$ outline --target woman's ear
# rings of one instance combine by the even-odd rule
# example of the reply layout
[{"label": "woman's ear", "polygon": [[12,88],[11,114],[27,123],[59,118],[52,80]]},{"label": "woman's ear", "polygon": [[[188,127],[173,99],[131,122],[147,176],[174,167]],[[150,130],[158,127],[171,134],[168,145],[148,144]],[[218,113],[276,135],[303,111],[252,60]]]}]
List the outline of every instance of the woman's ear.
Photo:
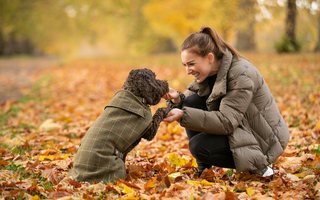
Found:
[{"label": "woman's ear", "polygon": [[212,64],[214,61],[214,57],[213,53],[209,53],[207,56],[207,57],[209,64]]}]

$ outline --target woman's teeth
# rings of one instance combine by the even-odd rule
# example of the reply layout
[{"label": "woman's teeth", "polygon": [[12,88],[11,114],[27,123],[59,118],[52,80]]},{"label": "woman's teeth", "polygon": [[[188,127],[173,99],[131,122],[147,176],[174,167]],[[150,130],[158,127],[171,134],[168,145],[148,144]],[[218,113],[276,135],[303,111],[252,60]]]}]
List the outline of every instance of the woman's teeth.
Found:
[{"label": "woman's teeth", "polygon": [[193,75],[195,78],[199,76],[201,74],[199,73]]}]

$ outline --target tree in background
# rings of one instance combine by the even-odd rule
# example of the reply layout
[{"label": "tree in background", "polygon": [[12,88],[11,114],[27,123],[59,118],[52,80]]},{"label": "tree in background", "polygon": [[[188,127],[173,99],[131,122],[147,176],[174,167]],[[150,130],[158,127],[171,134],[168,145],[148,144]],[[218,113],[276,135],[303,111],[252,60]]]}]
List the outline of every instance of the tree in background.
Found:
[{"label": "tree in background", "polygon": [[[109,0],[105,1],[97,0],[34,0],[30,1],[20,0],[0,0],[0,56],[4,51],[3,45],[15,46],[19,49],[27,49],[39,49],[46,53],[62,56],[75,55],[81,50],[91,48],[96,48],[105,55],[118,54],[124,52],[130,54],[145,54],[167,52],[175,52],[186,37],[192,33],[198,31],[201,26],[208,25],[216,29],[219,34],[227,41],[242,51],[257,49],[262,50],[273,48],[272,43],[287,31],[304,44],[306,50],[314,49],[316,45],[316,21],[315,14],[311,14],[309,9],[299,4],[308,4],[319,5],[319,0],[298,0],[295,5],[295,17],[299,9],[299,14],[294,21],[290,16],[286,18],[284,0],[204,0],[200,2],[189,0],[172,0],[168,1],[156,0]],[[271,17],[260,17],[258,16],[269,12]],[[87,55],[87,51],[83,51],[80,56]],[[286,44],[291,44],[288,35]]]},{"label": "tree in background", "polygon": [[241,0],[239,6],[238,18],[237,35],[237,39],[236,48],[241,51],[251,51],[256,50],[255,35],[255,31],[256,17],[255,19],[256,10],[255,8],[256,0]]},{"label": "tree in background", "polygon": [[296,52],[301,50],[301,44],[299,44],[296,38],[296,25],[297,9],[297,5],[296,0],[287,0],[287,7],[285,23],[285,34],[281,36],[280,40],[275,43],[275,47],[277,51],[277,52],[281,53],[282,52]]},{"label": "tree in background", "polygon": [[204,0],[200,2],[194,1],[182,0],[161,1],[163,0],[155,0],[147,2],[143,9],[143,13],[148,23],[149,28],[155,31],[155,33],[162,37],[169,38],[173,41],[176,47],[180,46],[185,38],[194,32],[198,32],[201,26],[208,25],[212,27],[226,40],[231,39],[233,33],[235,29],[235,24],[236,24],[239,0],[227,0],[223,1],[217,0]]},{"label": "tree in background", "polygon": [[4,1],[0,1],[0,55],[10,55],[22,53],[26,54],[30,54],[35,53],[35,49],[31,42],[26,34],[27,34],[27,30],[26,24],[22,21],[27,18],[27,13],[22,11],[17,12],[21,8],[28,9],[28,4],[25,2],[2,0]]},{"label": "tree in background", "polygon": [[313,6],[314,7],[318,9],[315,11],[314,12],[317,17],[317,25],[318,23],[317,32],[317,41],[314,51],[316,52],[320,52],[320,10],[319,12],[320,8],[320,0],[314,0],[316,1],[312,1],[311,4],[311,10]]},{"label": "tree in background", "polygon": [[285,31],[286,29],[286,36],[288,37],[290,44],[292,44],[293,47],[296,51],[298,48],[298,46],[296,38],[296,23],[297,9],[296,0],[288,0],[287,5],[287,13]]},{"label": "tree in background", "polygon": [[316,52],[320,52],[320,12],[316,15],[318,15],[318,39],[317,44],[314,51]]}]

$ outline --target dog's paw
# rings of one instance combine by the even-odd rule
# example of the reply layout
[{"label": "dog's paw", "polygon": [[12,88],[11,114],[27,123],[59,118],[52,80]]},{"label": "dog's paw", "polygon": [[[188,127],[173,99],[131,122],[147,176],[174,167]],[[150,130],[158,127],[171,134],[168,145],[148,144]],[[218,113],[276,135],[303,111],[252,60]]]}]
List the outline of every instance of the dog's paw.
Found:
[{"label": "dog's paw", "polygon": [[155,116],[157,116],[161,118],[162,119],[164,119],[170,111],[172,109],[167,107],[161,107],[163,108],[158,108],[155,114]]}]

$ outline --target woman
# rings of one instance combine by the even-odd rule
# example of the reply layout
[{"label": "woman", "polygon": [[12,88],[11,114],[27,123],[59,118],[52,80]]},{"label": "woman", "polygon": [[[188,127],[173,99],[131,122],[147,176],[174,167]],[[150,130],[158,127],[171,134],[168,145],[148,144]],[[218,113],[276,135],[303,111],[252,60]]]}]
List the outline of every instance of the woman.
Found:
[{"label": "woman", "polygon": [[183,43],[180,48],[182,64],[185,66],[187,74],[195,77],[184,94],[171,88],[169,92],[164,97],[167,101],[167,106],[173,108],[168,114],[164,121],[171,122],[178,120],[183,128],[185,127],[189,140],[189,147],[190,151],[197,161],[200,175],[204,169],[214,166],[236,169],[236,173],[247,171],[258,174],[264,177],[273,175],[273,170],[268,166],[282,154],[289,140],[289,130],[266,83],[258,70],[235,49],[224,41],[212,27],[201,27],[201,32],[191,34]]}]

